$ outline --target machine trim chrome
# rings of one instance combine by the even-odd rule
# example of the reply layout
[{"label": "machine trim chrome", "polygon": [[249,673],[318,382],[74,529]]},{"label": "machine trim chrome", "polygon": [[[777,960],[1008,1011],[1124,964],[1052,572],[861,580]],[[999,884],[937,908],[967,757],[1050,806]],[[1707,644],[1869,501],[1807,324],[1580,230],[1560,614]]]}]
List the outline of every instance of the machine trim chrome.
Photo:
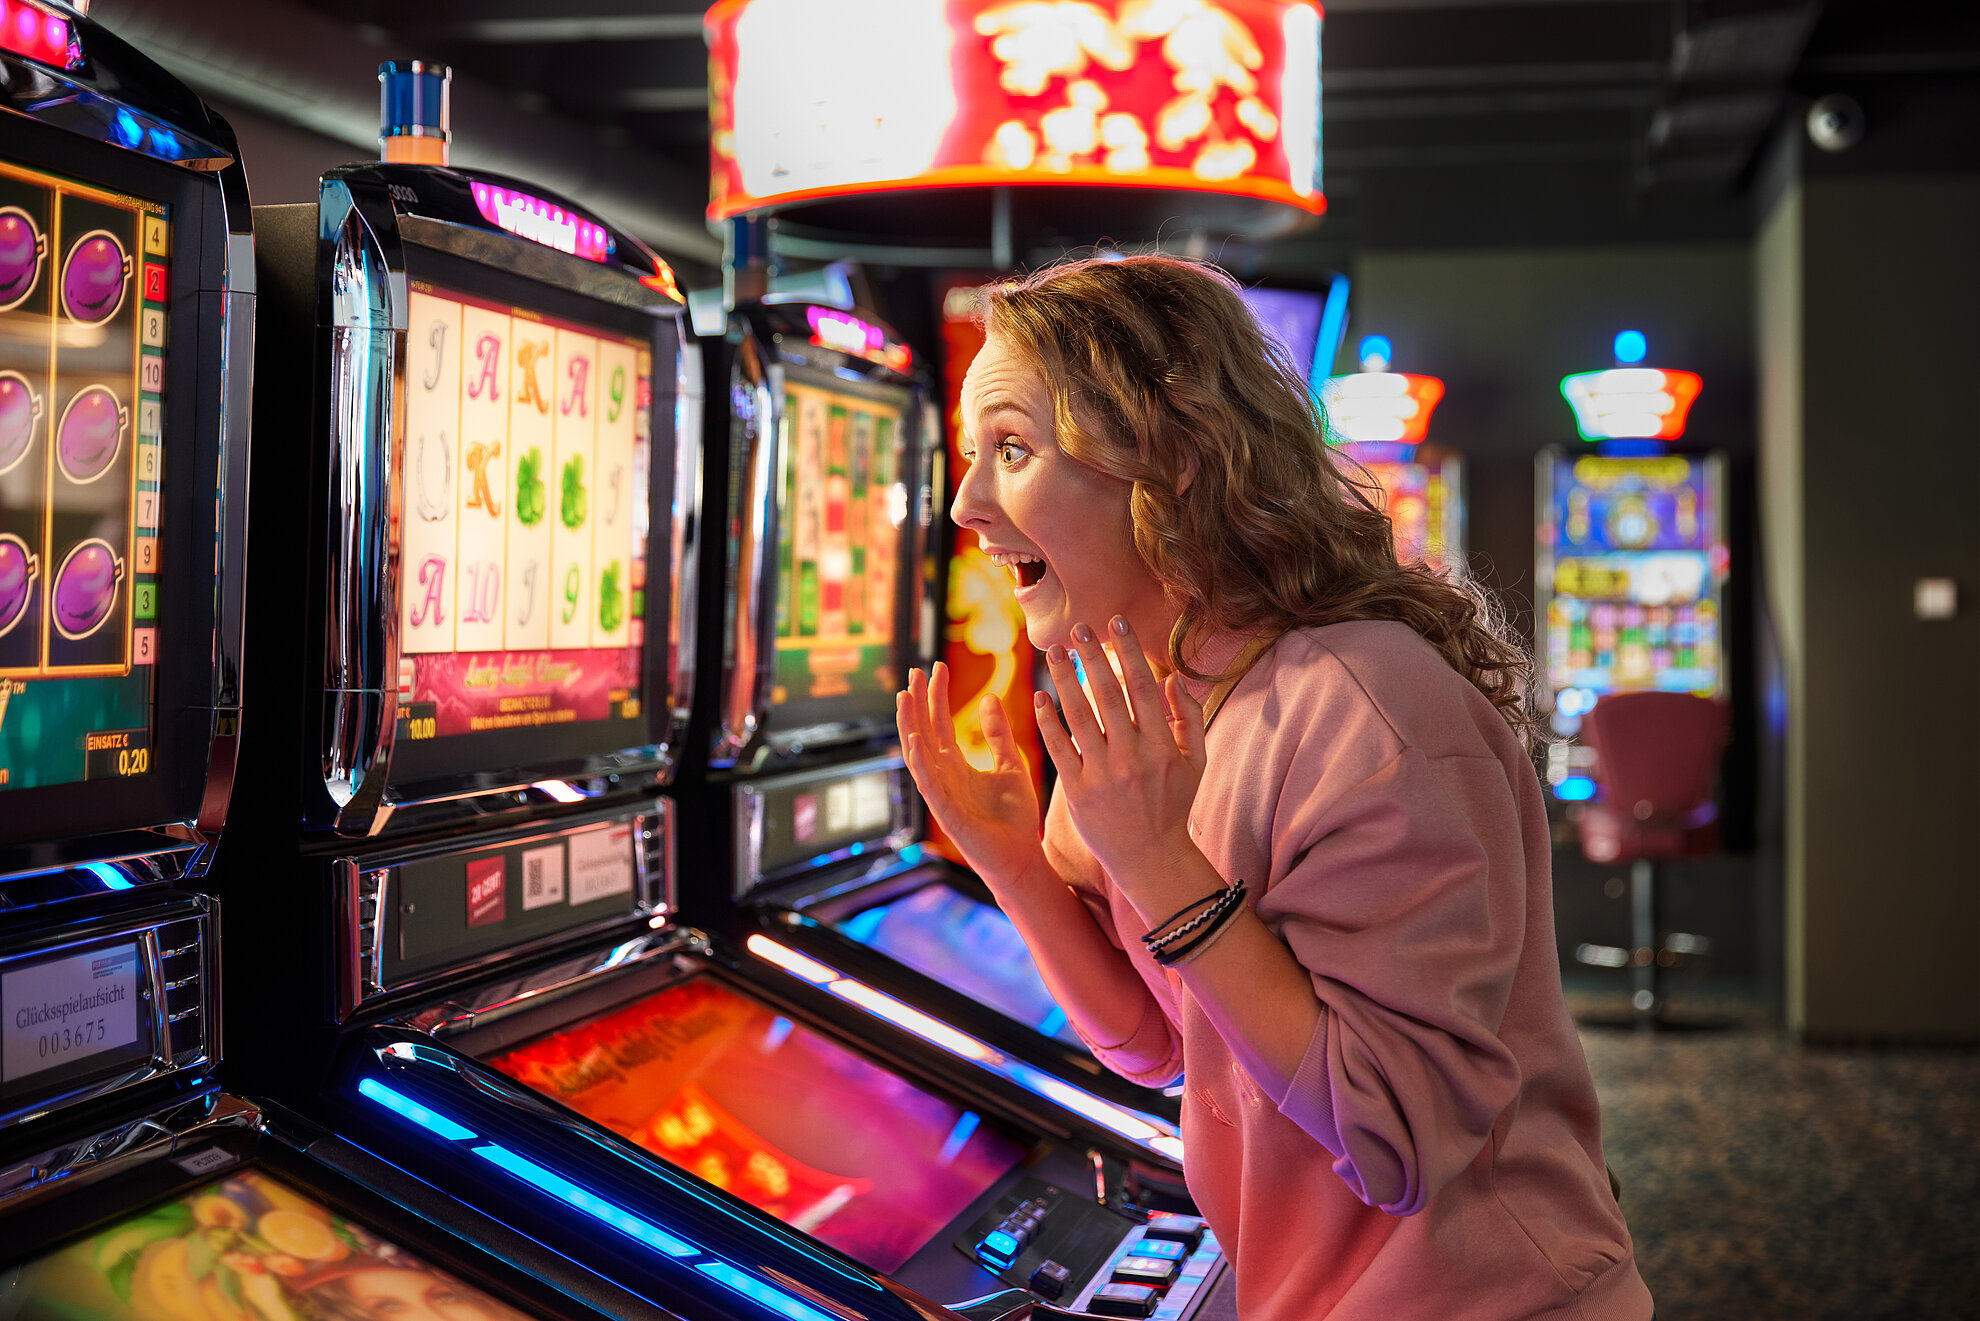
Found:
[{"label": "machine trim chrome", "polygon": [[718,766],[734,765],[758,738],[767,715],[769,691],[774,677],[774,592],[768,579],[775,563],[774,548],[778,534],[776,478],[784,425],[784,367],[774,357],[775,350],[759,341],[745,323],[736,350],[736,372],[744,377],[738,385],[754,396],[754,426],[745,433],[750,447],[741,466],[732,467],[732,477],[746,472],[746,489],[730,492],[730,508],[741,515],[742,544],[735,548],[734,605],[721,727],[713,759]]},{"label": "machine trim chrome", "polygon": [[329,608],[327,626],[325,785],[337,807],[333,826],[340,835],[375,835],[390,817],[384,799],[397,717],[399,557],[393,530],[398,492],[394,481],[395,403],[404,372],[404,345],[408,316],[403,251],[398,242],[390,200],[384,191],[326,177],[319,189],[319,241],[331,247],[324,309],[331,338],[329,442],[332,484]]}]

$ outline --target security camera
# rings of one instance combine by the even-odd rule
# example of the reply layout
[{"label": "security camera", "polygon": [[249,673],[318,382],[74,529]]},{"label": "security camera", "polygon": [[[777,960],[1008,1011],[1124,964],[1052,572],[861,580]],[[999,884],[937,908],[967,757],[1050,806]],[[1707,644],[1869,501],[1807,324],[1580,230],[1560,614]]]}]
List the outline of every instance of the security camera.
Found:
[{"label": "security camera", "polygon": [[1865,117],[1862,108],[1854,98],[1838,93],[1822,97],[1810,107],[1806,120],[1807,133],[1815,145],[1825,151],[1834,153],[1848,150],[1861,139],[1865,130]]}]

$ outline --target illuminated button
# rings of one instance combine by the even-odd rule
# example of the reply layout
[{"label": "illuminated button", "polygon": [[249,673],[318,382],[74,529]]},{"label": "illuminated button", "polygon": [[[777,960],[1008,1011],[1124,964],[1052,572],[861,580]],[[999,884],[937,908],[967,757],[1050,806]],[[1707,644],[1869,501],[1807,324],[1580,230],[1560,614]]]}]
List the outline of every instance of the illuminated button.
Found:
[{"label": "illuminated button", "polygon": [[1049,1300],[1056,1300],[1063,1296],[1070,1282],[1071,1274],[1069,1268],[1055,1261],[1047,1260],[1036,1268],[1030,1278],[1030,1287],[1036,1293]]},{"label": "illuminated button", "polygon": [[1014,1218],[1000,1224],[997,1232],[1009,1237],[1016,1245],[1017,1250],[1021,1252],[1031,1241],[1032,1233],[1025,1222]]},{"label": "illuminated button", "polygon": [[1113,1273],[1113,1280],[1166,1287],[1175,1279],[1179,1268],[1178,1262],[1143,1256],[1130,1256],[1117,1263]]},{"label": "illuminated button", "polygon": [[1011,1234],[998,1229],[987,1235],[977,1246],[977,1254],[980,1259],[1000,1270],[1008,1269],[1014,1262],[1022,1247]]},{"label": "illuminated button", "polygon": [[1150,1240],[1170,1240],[1182,1243],[1188,1250],[1194,1250],[1205,1235],[1204,1222],[1199,1218],[1191,1216],[1165,1215],[1151,1219],[1144,1232],[1144,1238]]},{"label": "illuminated button", "polygon": [[1154,1312],[1157,1300],[1157,1290],[1142,1284],[1115,1282],[1102,1286],[1093,1293],[1088,1305],[1089,1312],[1099,1315],[1147,1318]]},{"label": "illuminated button", "polygon": [[1151,1239],[1145,1238],[1133,1248],[1133,1255],[1176,1261],[1181,1260],[1188,1252],[1187,1247],[1179,1241],[1162,1239]]}]

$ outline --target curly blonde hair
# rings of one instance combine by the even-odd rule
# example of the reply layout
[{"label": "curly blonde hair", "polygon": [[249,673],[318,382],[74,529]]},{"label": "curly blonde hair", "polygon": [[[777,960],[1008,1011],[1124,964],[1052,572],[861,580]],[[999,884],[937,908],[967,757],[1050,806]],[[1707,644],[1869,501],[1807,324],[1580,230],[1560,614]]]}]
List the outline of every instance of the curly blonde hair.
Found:
[{"label": "curly blonde hair", "polygon": [[1476,582],[1396,559],[1393,531],[1372,478],[1337,466],[1318,405],[1278,344],[1263,334],[1229,277],[1212,267],[1167,256],[1074,260],[986,290],[986,331],[1044,374],[1053,395],[1058,444],[1073,459],[1131,483],[1130,510],[1137,551],[1182,611],[1167,645],[1172,665],[1193,677],[1207,680],[1184,661],[1184,645],[1202,626],[1269,632],[1371,618],[1409,624],[1489,699],[1529,747],[1540,733],[1529,699],[1530,653],[1511,635],[1494,600]]}]

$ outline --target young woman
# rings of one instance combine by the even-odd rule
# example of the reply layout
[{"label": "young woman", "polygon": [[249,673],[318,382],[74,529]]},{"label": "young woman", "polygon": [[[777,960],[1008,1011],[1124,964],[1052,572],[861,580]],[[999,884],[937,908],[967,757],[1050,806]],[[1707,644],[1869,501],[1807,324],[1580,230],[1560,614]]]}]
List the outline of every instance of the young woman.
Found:
[{"label": "young woman", "polygon": [[1561,991],[1552,920],[1548,824],[1524,737],[1526,662],[1476,590],[1396,562],[1387,519],[1332,463],[1304,383],[1263,337],[1227,278],[1165,257],[1072,263],[988,292],[987,343],[970,369],[961,400],[968,468],[952,516],[1012,572],[1032,643],[1045,649],[1066,725],[1039,696],[1040,727],[1059,776],[1044,823],[1001,707],[987,696],[980,712],[995,764],[975,769],[958,750],[944,669],[914,674],[897,710],[907,762],[933,811],[1025,936],[1052,991],[1095,1054],[1124,1077],[1155,1086],[1183,1077],[1187,1183],[1232,1260],[1243,1321],[1563,1318],[1646,1321],[1653,1310],[1604,1167],[1595,1094]]}]

